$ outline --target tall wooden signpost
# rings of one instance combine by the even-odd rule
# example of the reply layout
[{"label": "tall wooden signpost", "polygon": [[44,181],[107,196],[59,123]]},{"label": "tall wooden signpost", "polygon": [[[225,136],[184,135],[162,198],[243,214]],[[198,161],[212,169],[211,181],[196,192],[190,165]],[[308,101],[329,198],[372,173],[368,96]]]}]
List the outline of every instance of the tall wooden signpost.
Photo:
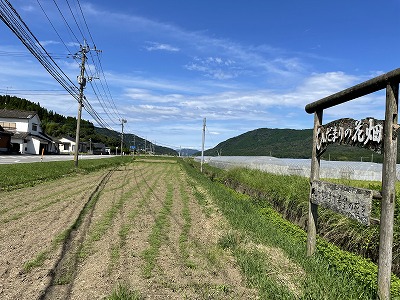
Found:
[{"label": "tall wooden signpost", "polygon": [[[313,145],[311,167],[309,213],[307,240],[307,255],[312,255],[316,249],[316,237],[317,229],[318,205],[322,205],[344,215],[353,218],[366,225],[370,225],[370,217],[372,198],[379,198],[381,202],[380,231],[378,273],[378,299],[390,299],[390,285],[392,261],[393,231],[395,200],[396,167],[397,153],[398,109],[398,93],[400,78],[400,68],[392,71],[332,95],[309,104],[305,107],[306,113],[314,113]],[[346,144],[364,147],[383,154],[382,181],[382,193],[364,189],[360,189],[319,181],[320,157],[330,143]],[[386,88],[386,100],[385,121],[368,118],[361,120],[341,119],[322,126],[323,110],[346,102]]]}]

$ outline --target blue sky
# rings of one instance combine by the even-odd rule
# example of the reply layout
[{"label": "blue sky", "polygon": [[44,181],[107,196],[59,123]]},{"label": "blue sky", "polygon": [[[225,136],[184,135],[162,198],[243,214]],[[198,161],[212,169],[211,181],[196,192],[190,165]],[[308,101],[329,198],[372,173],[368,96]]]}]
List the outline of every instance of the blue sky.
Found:
[{"label": "blue sky", "polygon": [[[79,63],[67,55],[79,51],[79,42],[86,38],[90,47],[102,50],[100,57],[102,72],[96,72],[96,65],[88,65],[93,74],[100,76],[99,83],[108,85],[103,100],[108,101],[112,111],[105,109],[89,86],[85,91],[87,99],[112,129],[120,131],[119,118],[128,120],[123,131],[136,134],[158,144],[175,148],[201,148],[203,118],[207,118],[206,148],[210,148],[227,139],[257,128],[312,128],[313,117],[303,110],[306,104],[399,67],[397,56],[400,32],[398,13],[400,6],[400,0],[383,1],[290,1],[286,0],[276,1],[255,0],[243,1],[187,1],[181,0],[149,1],[79,1],[89,30],[90,35],[79,12],[77,0],[57,1],[62,16],[52,0],[18,0],[11,3],[33,33],[70,78],[75,81],[79,72]],[[28,51],[3,22],[0,22],[0,94],[11,94],[36,102],[47,108],[68,116],[77,116],[77,103],[45,70]],[[378,92],[324,112],[324,122],[345,117],[358,119],[367,117],[384,118],[384,92]],[[75,13],[81,34],[70,11]],[[91,120],[90,114],[84,113],[83,118]],[[67,28],[63,15],[72,30]]]}]

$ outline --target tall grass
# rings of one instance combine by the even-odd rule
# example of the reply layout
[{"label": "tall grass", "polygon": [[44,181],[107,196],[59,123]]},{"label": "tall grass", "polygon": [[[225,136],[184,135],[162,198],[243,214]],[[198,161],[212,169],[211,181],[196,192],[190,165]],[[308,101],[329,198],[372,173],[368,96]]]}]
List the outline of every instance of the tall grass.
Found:
[{"label": "tall grass", "polygon": [[[304,299],[374,299],[376,290],[377,269],[376,265],[358,255],[343,251],[321,239],[317,243],[318,250],[316,255],[310,258],[306,256],[306,234],[304,230],[283,218],[274,210],[278,202],[283,201],[282,211],[288,211],[291,207],[297,213],[304,210],[300,202],[300,208],[292,207],[296,202],[293,198],[301,202],[304,196],[308,202],[308,184],[307,179],[303,180],[292,176],[280,178],[262,174],[251,170],[234,170],[226,173],[218,171],[214,173],[213,180],[224,182],[228,179],[247,184],[248,189],[261,188],[262,192],[252,197],[238,193],[222,185],[211,181],[189,165],[185,164],[187,172],[201,185],[211,192],[214,200],[230,223],[232,227],[254,243],[283,249],[290,259],[299,264],[305,271],[307,275],[302,285]],[[262,278],[262,270],[247,266],[258,262],[261,257],[251,258],[243,258],[242,255],[252,255],[248,252],[237,250],[235,246],[230,246],[249,282],[259,287],[262,298],[269,299],[270,295],[264,296],[265,290],[269,283],[258,283],[257,278]],[[392,296],[400,296],[400,282],[394,275],[392,285]],[[262,200],[262,196],[269,193],[273,196],[273,202]],[[282,296],[284,300],[292,298],[288,296]],[[282,291],[282,295],[288,292]]]},{"label": "tall grass", "polygon": [[[241,168],[237,168],[226,171],[219,171],[217,175],[213,175],[215,179],[238,191],[245,193],[254,197],[253,202],[262,207],[270,205],[287,219],[305,229],[308,216],[309,182],[308,178],[292,175],[279,175],[262,172],[258,170],[254,170]],[[377,263],[379,250],[379,225],[372,225],[367,227],[353,220],[333,212],[320,206],[318,220],[318,235],[344,249],[363,256]],[[393,272],[400,275],[400,216],[397,209],[395,213],[393,257]],[[381,190],[381,184],[377,182],[349,180],[332,180],[337,183],[376,190]],[[380,202],[373,200],[372,216],[379,219],[380,211]],[[400,187],[398,184],[397,189],[397,205],[400,204],[399,195]]]}]

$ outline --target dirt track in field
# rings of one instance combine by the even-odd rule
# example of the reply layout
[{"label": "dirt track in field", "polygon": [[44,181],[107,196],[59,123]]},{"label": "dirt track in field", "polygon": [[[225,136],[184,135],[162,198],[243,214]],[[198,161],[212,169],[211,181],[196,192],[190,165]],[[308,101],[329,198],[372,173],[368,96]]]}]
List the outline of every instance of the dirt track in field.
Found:
[{"label": "dirt track in field", "polygon": [[[15,191],[0,193],[0,299],[105,299],[121,284],[146,299],[256,299],[254,291],[247,288],[232,257],[217,245],[218,238],[226,228],[225,222],[213,207],[210,199],[206,208],[198,203],[195,197],[195,185],[181,169],[180,165],[171,161],[137,161],[114,170],[105,170],[87,175],[79,175]],[[198,187],[197,192],[208,198],[206,192]]]}]

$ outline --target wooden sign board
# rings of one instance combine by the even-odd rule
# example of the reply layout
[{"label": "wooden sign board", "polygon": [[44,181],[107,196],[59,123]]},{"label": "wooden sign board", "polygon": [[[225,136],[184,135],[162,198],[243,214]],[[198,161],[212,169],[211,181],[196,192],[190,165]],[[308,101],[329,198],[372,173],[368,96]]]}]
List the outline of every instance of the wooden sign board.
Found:
[{"label": "wooden sign board", "polygon": [[372,190],[357,188],[337,184],[314,180],[311,187],[311,202],[317,205],[321,205],[343,215],[356,220],[361,223],[368,226],[370,225],[370,219],[373,194]]},{"label": "wooden sign board", "polygon": [[362,147],[382,154],[383,144],[383,139],[384,121],[372,118],[368,118],[360,120],[356,120],[348,118],[343,118],[329,123],[323,126],[319,126],[316,133],[316,139],[317,155],[322,154],[326,149],[327,145],[334,143],[356,146]]}]

